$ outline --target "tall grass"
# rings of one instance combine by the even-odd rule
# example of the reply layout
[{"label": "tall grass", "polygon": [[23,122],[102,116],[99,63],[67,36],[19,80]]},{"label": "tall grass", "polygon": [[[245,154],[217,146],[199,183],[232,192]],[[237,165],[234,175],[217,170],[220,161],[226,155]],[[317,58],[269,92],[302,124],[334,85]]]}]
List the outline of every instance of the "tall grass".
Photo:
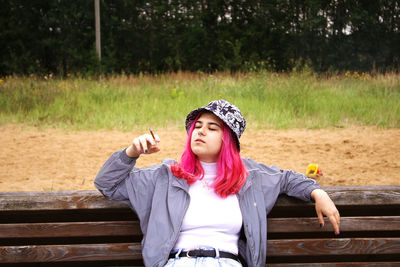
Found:
[{"label": "tall grass", "polygon": [[344,127],[355,125],[374,125],[384,127],[400,127],[400,75],[394,74],[378,75],[373,77],[356,73],[330,77],[320,77],[311,73],[281,74],[265,72],[231,75],[226,73],[208,74],[184,73],[157,75],[145,75],[133,76],[121,75],[104,78],[101,82],[94,80],[76,77],[65,79],[57,79],[49,77],[6,77],[0,81],[0,124],[9,123],[24,123],[29,125],[63,127],[77,129],[112,129],[129,130],[135,128],[143,129],[149,127],[183,127],[185,115],[194,108],[205,105],[211,100],[223,98],[237,105],[245,116],[251,128],[311,128]]}]

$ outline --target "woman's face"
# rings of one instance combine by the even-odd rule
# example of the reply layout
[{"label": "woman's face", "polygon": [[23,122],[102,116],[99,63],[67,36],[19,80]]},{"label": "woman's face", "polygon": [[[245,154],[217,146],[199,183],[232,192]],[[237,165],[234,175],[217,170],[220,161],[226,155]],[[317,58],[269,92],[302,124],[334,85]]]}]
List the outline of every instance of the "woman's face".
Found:
[{"label": "woman's face", "polygon": [[193,152],[198,158],[200,161],[207,162],[217,162],[220,150],[222,145],[223,128],[223,122],[217,117],[211,113],[203,113],[198,119],[195,124],[191,139],[191,148]]}]

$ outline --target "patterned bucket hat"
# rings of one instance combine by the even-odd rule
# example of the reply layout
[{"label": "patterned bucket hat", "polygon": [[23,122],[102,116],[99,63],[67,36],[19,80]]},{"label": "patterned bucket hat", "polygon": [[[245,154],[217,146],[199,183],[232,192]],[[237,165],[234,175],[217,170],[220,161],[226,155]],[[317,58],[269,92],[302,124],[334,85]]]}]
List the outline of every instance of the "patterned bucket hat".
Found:
[{"label": "patterned bucket hat", "polygon": [[240,146],[239,139],[244,131],[246,126],[246,122],[239,109],[239,108],[225,100],[216,100],[211,102],[204,107],[201,107],[192,111],[187,115],[185,125],[188,132],[196,117],[202,112],[207,111],[211,112],[219,118],[231,129],[234,134],[236,138],[236,142],[238,150],[240,151]]}]

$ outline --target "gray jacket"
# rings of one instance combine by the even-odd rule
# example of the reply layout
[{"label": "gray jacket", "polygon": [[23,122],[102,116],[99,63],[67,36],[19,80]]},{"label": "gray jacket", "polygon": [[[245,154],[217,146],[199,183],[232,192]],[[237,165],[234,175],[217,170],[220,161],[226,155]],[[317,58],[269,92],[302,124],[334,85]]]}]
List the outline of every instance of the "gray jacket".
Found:
[{"label": "gray jacket", "polygon": [[[169,160],[164,161],[161,165],[152,166],[147,168],[133,168],[136,160],[127,156],[124,149],[115,153],[108,159],[99,172],[95,180],[95,185],[106,198],[128,204],[137,214],[143,234],[142,247],[143,259],[146,266],[164,266],[180,232],[182,222],[190,201],[188,190],[188,185],[185,180],[175,177],[171,172],[169,166],[175,161]],[[315,181],[292,171],[281,170],[274,166],[270,167],[255,162],[250,159],[242,159],[249,173],[245,184],[238,193],[239,203],[243,218],[243,226],[245,237],[239,240],[239,253],[246,261],[248,266],[265,266],[267,246],[267,215],[273,207],[279,195],[283,193],[309,202],[311,191],[319,187]]]}]

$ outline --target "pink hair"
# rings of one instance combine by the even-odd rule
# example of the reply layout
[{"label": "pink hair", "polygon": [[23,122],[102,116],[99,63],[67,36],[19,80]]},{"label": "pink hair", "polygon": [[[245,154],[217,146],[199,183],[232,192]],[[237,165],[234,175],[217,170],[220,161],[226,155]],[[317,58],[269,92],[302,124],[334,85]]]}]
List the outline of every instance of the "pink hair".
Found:
[{"label": "pink hair", "polygon": [[[222,129],[223,131],[222,144],[217,163],[217,175],[216,179],[212,185],[217,195],[224,198],[232,194],[236,194],[244,184],[248,173],[243,163],[235,141],[231,131],[224,123]],[[181,158],[181,162],[171,165],[171,172],[177,177],[186,180],[188,184],[192,184],[198,180],[201,180],[204,176],[204,171],[198,159],[191,149],[191,139],[195,124],[199,116],[198,116],[192,124],[189,130],[185,149],[182,154]]]}]

